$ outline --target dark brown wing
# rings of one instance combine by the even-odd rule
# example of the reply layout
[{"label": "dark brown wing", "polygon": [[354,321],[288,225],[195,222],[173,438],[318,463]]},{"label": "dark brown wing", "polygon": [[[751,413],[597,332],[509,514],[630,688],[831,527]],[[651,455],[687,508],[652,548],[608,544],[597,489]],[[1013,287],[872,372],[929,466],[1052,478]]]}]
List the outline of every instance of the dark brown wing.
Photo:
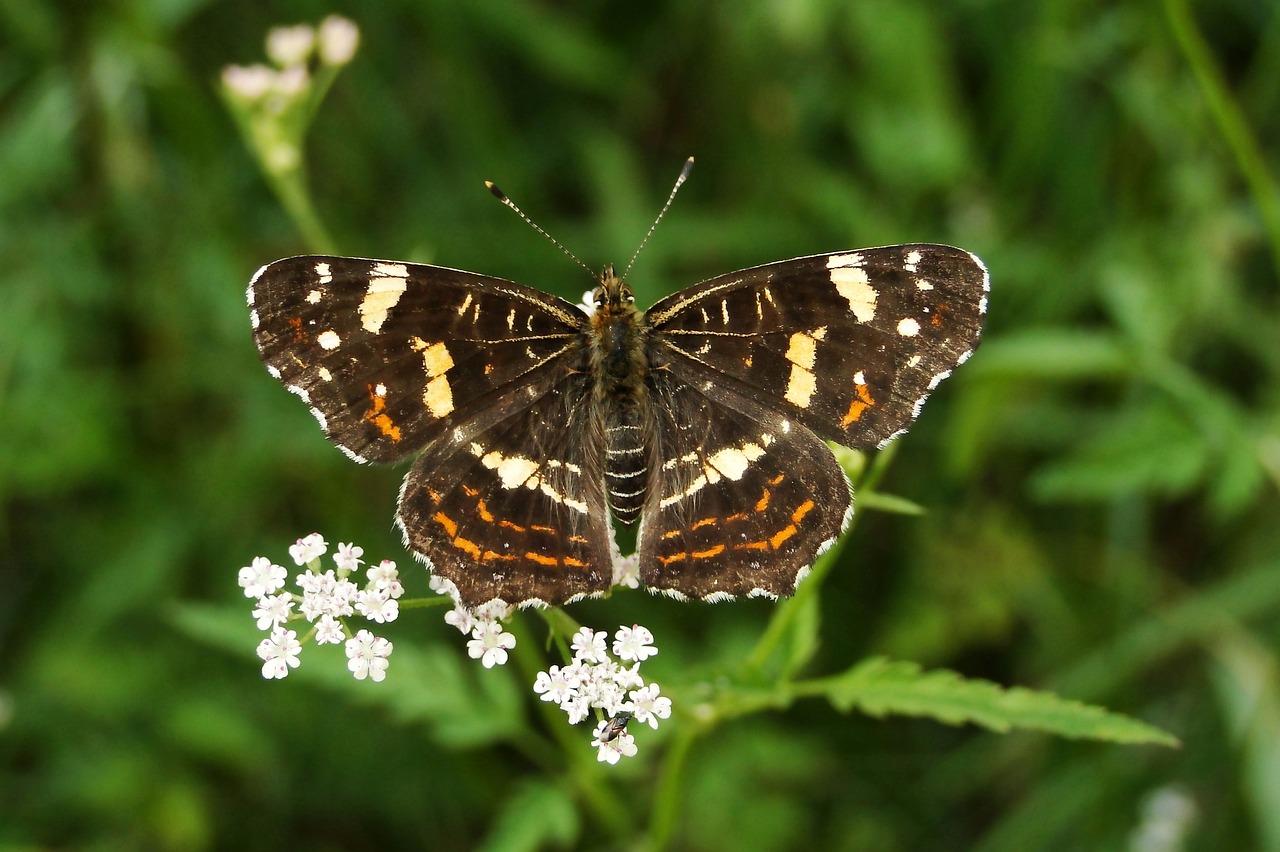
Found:
[{"label": "dark brown wing", "polygon": [[821,551],[831,544],[847,522],[852,509],[850,484],[826,444],[802,424],[723,388],[706,368],[681,368],[673,377],[655,382],[655,433],[659,462],[653,474],[639,534],[640,578],[648,588],[677,596],[716,600],[746,595],[789,596]]},{"label": "dark brown wing", "polygon": [[695,364],[715,372],[714,381],[755,402],[801,422],[822,437],[853,448],[882,446],[910,425],[930,391],[971,354],[978,341],[988,286],[987,270],[972,253],[948,246],[915,244],[825,254],[774,263],[716,277],[664,299],[647,312],[658,362],[669,361],[677,376],[682,364]]},{"label": "dark brown wing", "polygon": [[517,414],[498,415],[515,407],[504,402],[494,406],[490,416],[432,444],[414,464],[402,487],[398,518],[407,546],[430,562],[434,572],[454,582],[464,603],[474,608],[497,597],[510,604],[541,603],[558,604],[606,591],[613,583],[616,551],[605,502],[600,430],[587,398],[590,379],[583,374],[570,374],[539,389],[540,397]]},{"label": "dark brown wing", "polygon": [[494,403],[510,385],[536,383],[540,375],[578,357],[583,314],[564,300],[509,281],[441,267],[354,258],[307,256],[281,260],[265,266],[254,276],[247,293],[256,344],[269,371],[308,404],[330,440],[358,461],[388,462],[408,457]]}]

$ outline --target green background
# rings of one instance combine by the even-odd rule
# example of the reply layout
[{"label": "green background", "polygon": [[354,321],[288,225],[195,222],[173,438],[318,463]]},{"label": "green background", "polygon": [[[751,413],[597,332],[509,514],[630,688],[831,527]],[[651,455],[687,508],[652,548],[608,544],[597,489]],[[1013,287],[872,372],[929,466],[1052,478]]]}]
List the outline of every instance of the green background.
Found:
[{"label": "green background", "polygon": [[[984,348],[931,399],[880,487],[927,507],[923,518],[867,511],[822,591],[818,673],[878,654],[1104,705],[1174,732],[1183,748],[1130,747],[838,713],[819,700],[725,724],[697,741],[684,764],[673,844],[688,849],[1280,849],[1280,211],[1275,188],[1280,111],[1280,15],[1276,3],[768,0],[650,3],[399,0],[339,8],[322,4],[127,0],[81,5],[4,0],[0,15],[0,848],[632,848],[642,843],[677,714],[658,731],[636,730],[640,755],[616,768],[594,764],[586,725],[571,734],[582,754],[561,751],[519,671],[480,669],[435,609],[409,613],[383,631],[397,644],[386,684],[352,682],[337,650],[305,648],[302,668],[283,682],[263,682],[237,569],[315,529],[402,564],[411,597],[429,592],[390,524],[401,469],[357,468],[324,441],[309,413],[262,370],[250,339],[243,287],[263,262],[311,250],[270,192],[217,93],[221,67],[261,61],[267,28],[343,12],[361,27],[362,46],[318,113],[306,149],[316,206],[342,253],[433,262],[516,279],[576,299],[591,280],[487,195],[490,178],[592,267],[629,258],[687,155],[698,157],[691,179],[630,276],[641,303],[725,270],[811,253],[912,240],[956,243],[981,254],[993,275]],[[774,607],[761,601],[706,606],[625,593],[570,609],[600,630],[638,622],[653,628],[661,651],[645,672],[675,689],[742,658]],[[536,647],[541,622],[524,615],[516,627]]]}]

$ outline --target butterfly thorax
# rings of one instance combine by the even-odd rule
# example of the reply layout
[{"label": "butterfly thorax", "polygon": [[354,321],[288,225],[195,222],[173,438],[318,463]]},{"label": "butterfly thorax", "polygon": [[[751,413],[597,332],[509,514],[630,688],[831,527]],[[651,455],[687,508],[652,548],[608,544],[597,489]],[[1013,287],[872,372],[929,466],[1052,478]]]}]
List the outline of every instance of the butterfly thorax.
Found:
[{"label": "butterfly thorax", "polygon": [[642,313],[635,307],[632,290],[614,274],[610,265],[600,275],[600,284],[593,293],[595,311],[591,318],[589,353],[597,408],[604,437],[606,486],[610,504],[621,523],[630,524],[638,518],[646,490],[651,429],[649,414],[651,409],[646,382],[648,368],[646,352],[647,331]]}]

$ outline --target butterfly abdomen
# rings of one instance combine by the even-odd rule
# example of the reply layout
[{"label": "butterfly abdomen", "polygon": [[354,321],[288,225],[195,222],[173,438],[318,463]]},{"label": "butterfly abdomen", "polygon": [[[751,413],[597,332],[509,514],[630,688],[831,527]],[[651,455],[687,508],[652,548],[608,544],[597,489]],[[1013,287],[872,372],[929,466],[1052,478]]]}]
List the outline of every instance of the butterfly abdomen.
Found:
[{"label": "butterfly abdomen", "polygon": [[592,319],[590,353],[605,450],[605,475],[608,500],[618,521],[629,525],[637,520],[647,492],[649,477],[648,465],[652,441],[651,404],[645,379],[648,368],[646,339],[647,333],[641,313],[635,308],[628,288],[607,272],[602,278],[601,303]]}]

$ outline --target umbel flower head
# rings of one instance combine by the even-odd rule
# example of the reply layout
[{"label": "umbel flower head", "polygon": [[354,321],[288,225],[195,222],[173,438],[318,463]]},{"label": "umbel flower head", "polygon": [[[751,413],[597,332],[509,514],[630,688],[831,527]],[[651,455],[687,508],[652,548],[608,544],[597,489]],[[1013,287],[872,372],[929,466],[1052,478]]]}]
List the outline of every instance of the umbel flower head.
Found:
[{"label": "umbel flower head", "polygon": [[[302,646],[313,639],[317,645],[344,643],[349,669],[357,679],[384,680],[393,643],[363,628],[353,633],[346,627],[346,620],[359,616],[380,625],[397,619],[403,590],[394,561],[384,560],[365,572],[366,582],[363,588],[350,578],[362,565],[363,548],[353,544],[339,543],[333,557],[334,568],[323,570],[322,559],[328,551],[328,544],[320,534],[314,533],[296,541],[288,550],[294,563],[306,569],[294,578],[301,594],[284,591],[288,571],[265,557],[255,557],[249,565],[239,570],[238,581],[246,596],[257,601],[252,614],[259,628],[270,632],[260,643],[256,652],[263,661],[263,678],[280,679],[299,666]],[[301,641],[296,631],[284,625],[301,619],[315,626]]]},{"label": "umbel flower head", "polygon": [[553,702],[565,712],[571,726],[581,722],[593,709],[602,711],[609,717],[598,724],[593,733],[592,745],[598,749],[597,757],[601,762],[617,763],[622,756],[632,756],[637,752],[633,737],[626,729],[627,723],[634,720],[656,729],[659,719],[670,718],[672,704],[670,699],[661,695],[657,683],[646,684],[639,672],[641,662],[658,653],[651,631],[641,626],[619,627],[612,644],[613,657],[608,654],[608,634],[583,627],[572,637],[573,661],[565,666],[553,666],[537,675],[533,688],[543,701]]}]

